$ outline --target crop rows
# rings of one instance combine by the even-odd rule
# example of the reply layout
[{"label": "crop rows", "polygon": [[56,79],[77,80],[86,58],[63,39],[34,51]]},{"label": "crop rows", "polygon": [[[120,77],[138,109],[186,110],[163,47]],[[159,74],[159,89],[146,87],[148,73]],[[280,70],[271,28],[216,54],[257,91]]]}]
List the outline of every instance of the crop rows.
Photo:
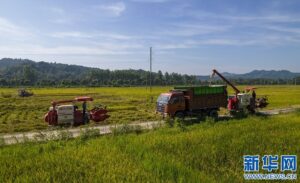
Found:
[{"label": "crop rows", "polygon": [[[104,123],[127,123],[135,121],[147,121],[160,119],[160,117],[155,114],[155,101],[158,95],[162,92],[166,92],[172,87],[154,87],[151,95],[148,89],[141,87],[131,87],[113,88],[105,87],[103,88],[34,88],[30,89],[36,94],[34,96],[26,98],[21,98],[17,96],[17,89],[13,88],[0,88],[0,133],[18,132],[45,129],[49,126],[43,121],[43,117],[50,107],[52,100],[61,100],[72,99],[75,97],[84,95],[93,97],[95,100],[92,104],[102,104],[107,106],[111,117]],[[257,91],[257,95],[268,95],[270,104],[269,108],[287,107],[288,106],[300,104],[300,86],[262,86]],[[228,93],[234,93],[230,88]],[[151,97],[153,97],[153,102],[151,102]]]}]

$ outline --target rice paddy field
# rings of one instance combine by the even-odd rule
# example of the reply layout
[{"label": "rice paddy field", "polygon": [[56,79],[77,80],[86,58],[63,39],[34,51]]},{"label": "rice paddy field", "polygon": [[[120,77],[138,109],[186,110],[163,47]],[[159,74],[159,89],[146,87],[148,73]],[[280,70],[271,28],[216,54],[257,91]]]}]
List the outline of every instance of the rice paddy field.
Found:
[{"label": "rice paddy field", "polygon": [[[155,114],[155,101],[160,93],[169,91],[172,87],[154,87],[150,93],[149,88],[141,87],[128,87],[114,88],[105,87],[101,88],[30,88],[31,91],[34,92],[34,96],[25,98],[17,97],[17,88],[0,88],[0,133],[20,132],[47,129],[48,125],[43,120],[43,116],[48,110],[53,100],[63,100],[72,99],[78,96],[89,96],[93,97],[95,101],[89,104],[89,108],[96,104],[102,104],[107,106],[111,116],[105,123],[113,124],[118,123],[127,123],[141,121],[148,121],[157,120],[161,118]],[[258,95],[268,95],[270,104],[267,108],[278,108],[291,106],[300,104],[300,86],[259,86],[257,92]],[[230,87],[229,89],[229,93],[233,93]],[[242,85],[240,89],[245,88]],[[153,98],[153,102],[151,102],[151,97]]]},{"label": "rice paddy field", "polygon": [[[177,121],[173,127],[166,126],[161,128],[149,131],[134,131],[126,134],[116,133],[104,136],[93,135],[80,137],[75,139],[62,138],[61,140],[41,142],[27,142],[20,144],[6,146],[0,143],[0,182],[246,182],[243,177],[243,155],[282,155],[287,154],[300,156],[300,110],[293,113],[270,116],[248,116],[247,118],[223,120],[215,122],[210,119],[183,125]],[[28,98],[20,98],[16,96],[16,89],[8,88],[1,88],[0,109],[0,127],[1,133],[36,130],[49,128],[44,122],[42,116],[48,109],[52,100],[72,99],[77,96],[87,95],[95,98],[95,103],[101,103],[109,107],[111,118],[105,123],[127,123],[135,121],[148,121],[160,119],[154,112],[156,102],[151,102],[151,96],[155,99],[159,93],[168,91],[171,87],[154,87],[151,95],[149,91],[144,88],[31,88],[35,95]],[[257,95],[268,95],[270,104],[269,109],[300,105],[300,86],[264,86],[257,90]],[[297,173],[299,182],[299,167]],[[268,173],[263,171],[259,173]]]},{"label": "rice paddy field", "polygon": [[[188,126],[184,129],[177,127],[166,127],[142,133],[131,133],[124,135],[114,135],[68,140],[50,141],[42,143],[29,143],[7,146],[0,148],[0,182],[231,182],[244,182],[243,175],[243,155],[263,155],[267,154],[278,155],[290,154],[300,156],[300,111],[292,114],[285,114],[267,117],[261,116],[254,116],[243,119],[235,119],[227,121],[220,121],[216,123],[209,120]],[[297,172],[299,178],[299,168]]]}]

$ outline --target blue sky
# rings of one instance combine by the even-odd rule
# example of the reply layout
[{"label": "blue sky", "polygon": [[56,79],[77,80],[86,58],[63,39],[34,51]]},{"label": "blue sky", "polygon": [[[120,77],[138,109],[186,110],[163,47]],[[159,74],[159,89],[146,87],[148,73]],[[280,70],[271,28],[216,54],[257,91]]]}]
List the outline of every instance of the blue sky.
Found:
[{"label": "blue sky", "polygon": [[209,74],[213,67],[223,72],[245,73],[255,69],[276,70],[285,69],[300,73],[300,0],[211,0],[196,0],[192,1],[184,0],[131,0],[123,1],[101,0],[87,0],[83,1],[75,0],[9,0],[0,2],[0,57],[25,58],[41,61],[56,62],[112,69],[149,69],[149,47],[153,46],[153,67],[154,71],[158,70],[201,75]]}]

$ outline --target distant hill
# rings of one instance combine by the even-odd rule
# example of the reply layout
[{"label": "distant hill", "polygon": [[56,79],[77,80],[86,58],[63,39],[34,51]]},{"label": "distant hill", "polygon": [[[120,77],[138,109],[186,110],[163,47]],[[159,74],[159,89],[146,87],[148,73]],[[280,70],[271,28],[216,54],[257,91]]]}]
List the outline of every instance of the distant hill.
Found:
[{"label": "distant hill", "polygon": [[[38,62],[26,59],[18,59],[4,58],[0,60],[0,86],[143,86],[149,84],[149,71],[128,69],[126,70],[117,70],[111,71],[98,68],[94,68],[75,65],[71,65],[58,63]],[[300,73],[295,73],[285,70],[276,71],[274,70],[269,71],[263,70],[255,70],[251,72],[243,74],[236,74],[224,72],[223,75],[227,78],[234,80],[234,84],[291,84],[293,83],[292,79],[298,77],[299,80]],[[152,72],[152,85],[186,85],[209,84],[209,80],[210,76],[197,76],[174,73],[163,73],[160,71],[156,73]],[[214,84],[223,84],[224,82],[215,79]]]},{"label": "distant hill", "polygon": [[[294,73],[287,70],[277,70],[279,71],[273,70],[254,70],[250,72],[243,74],[238,74],[230,73],[226,72],[222,73],[223,76],[230,79],[271,79],[275,80],[280,79],[292,79],[300,76],[300,73]],[[211,77],[209,76],[197,76],[198,79],[203,80],[207,80]]]},{"label": "distant hill", "polygon": [[[81,66],[56,63],[40,62],[35,62],[31,60],[23,59],[18,59],[4,58],[0,60],[0,86],[18,86],[22,85],[57,86],[132,86],[147,85],[149,82],[149,71],[128,69],[126,70],[117,70],[111,71],[98,68],[94,68]],[[152,85],[171,85],[194,84],[198,84],[199,82],[195,76],[185,75],[174,73],[163,73],[161,71],[152,73]]]},{"label": "distant hill", "polygon": [[2,77],[9,78],[15,77],[20,78],[24,77],[24,73],[26,76],[26,73],[31,74],[37,78],[51,78],[55,80],[56,79],[72,79],[79,78],[88,72],[92,68],[82,67],[84,66],[71,65],[55,63],[39,62],[35,62],[30,60],[24,59],[15,59],[5,58],[0,60],[0,68]]}]

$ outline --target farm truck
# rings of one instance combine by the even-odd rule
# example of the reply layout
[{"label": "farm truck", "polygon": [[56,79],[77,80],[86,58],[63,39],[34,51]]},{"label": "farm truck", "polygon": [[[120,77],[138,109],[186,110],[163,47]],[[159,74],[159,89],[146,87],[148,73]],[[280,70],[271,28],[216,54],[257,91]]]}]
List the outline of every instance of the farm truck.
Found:
[{"label": "farm truck", "polygon": [[[260,98],[256,97],[255,88],[251,87],[246,88],[246,92],[242,92],[216,70],[213,70],[213,75],[217,75],[229,85],[233,88],[235,92],[235,96],[228,96],[227,87],[226,85],[219,85],[197,86],[192,86],[174,87],[174,89],[166,93],[163,93],[158,97],[156,107],[156,112],[161,113],[164,117],[168,116],[173,117],[177,117],[182,118],[188,115],[207,115],[216,118],[221,107],[226,108],[233,114],[240,112],[245,112],[246,110],[254,114],[256,108],[262,108],[268,105],[266,97]],[[252,94],[249,93],[252,91]]]},{"label": "farm truck", "polygon": [[[108,112],[105,107],[95,107],[91,110],[87,111],[87,102],[92,101],[93,101],[93,98],[89,97],[77,97],[76,99],[70,100],[56,101],[52,101],[52,105],[47,113],[45,114],[44,119],[49,125],[65,125],[67,124],[76,126],[86,124],[91,120],[98,122],[103,121],[109,117]],[[79,109],[77,105],[74,104],[80,102],[82,102],[82,110]],[[71,103],[73,104],[61,105],[66,103]]]},{"label": "farm truck", "polygon": [[210,86],[188,86],[176,87],[172,90],[166,93],[162,93],[158,98],[157,102],[156,111],[164,116],[177,117],[182,118],[188,115],[207,115],[216,118],[221,107],[227,107],[227,90],[225,85],[212,85]]}]

